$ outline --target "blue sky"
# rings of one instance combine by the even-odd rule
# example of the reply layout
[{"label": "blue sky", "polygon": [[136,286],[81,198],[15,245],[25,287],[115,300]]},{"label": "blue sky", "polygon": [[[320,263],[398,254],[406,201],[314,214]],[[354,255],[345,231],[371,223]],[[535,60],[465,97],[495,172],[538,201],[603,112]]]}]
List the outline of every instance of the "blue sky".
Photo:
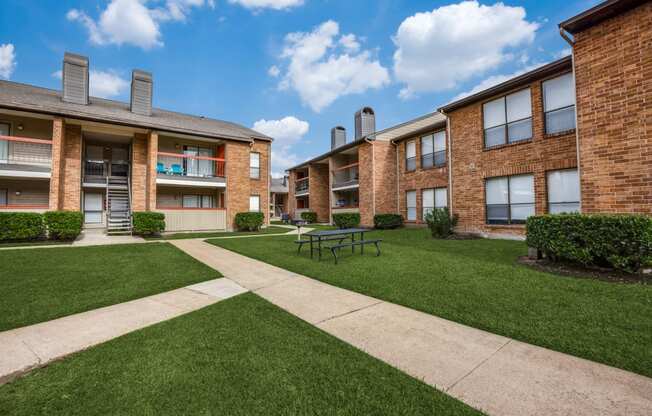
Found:
[{"label": "blue sky", "polygon": [[154,104],[158,107],[232,121],[256,128],[278,138],[274,145],[274,173],[278,173],[288,166],[328,150],[330,127],[345,125],[349,140],[353,137],[353,113],[366,104],[376,109],[378,130],[422,115],[466,92],[485,87],[568,53],[568,46],[558,34],[557,23],[596,4],[597,0],[476,2],[401,0],[108,0],[4,0],[0,2],[0,78],[60,89],[59,71],[64,50],[89,56],[93,72],[90,86],[96,95],[128,101],[130,73],[133,67],[154,72]]}]

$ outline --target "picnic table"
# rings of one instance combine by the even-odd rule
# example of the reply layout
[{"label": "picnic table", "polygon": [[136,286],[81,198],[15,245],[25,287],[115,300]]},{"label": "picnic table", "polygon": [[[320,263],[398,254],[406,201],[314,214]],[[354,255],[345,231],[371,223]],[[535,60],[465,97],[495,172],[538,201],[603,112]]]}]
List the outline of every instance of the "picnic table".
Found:
[{"label": "picnic table", "polygon": [[[377,255],[381,255],[378,243],[382,240],[365,240],[364,235],[371,230],[360,228],[346,228],[348,229],[324,230],[314,230],[302,235],[308,238],[308,240],[303,240],[300,238],[296,241],[299,245],[298,252],[300,252],[301,248],[304,244],[309,244],[311,258],[315,257],[313,252],[317,251],[319,260],[321,260],[322,254],[322,242],[335,241],[339,241],[339,243],[331,246],[323,247],[329,249],[333,255],[337,265],[338,258],[335,250],[350,246],[353,254],[355,251],[355,247],[360,246],[361,255],[364,254],[364,245],[373,243],[376,247]],[[359,239],[356,241],[356,235],[359,235]],[[350,239],[350,242],[343,241]]]}]

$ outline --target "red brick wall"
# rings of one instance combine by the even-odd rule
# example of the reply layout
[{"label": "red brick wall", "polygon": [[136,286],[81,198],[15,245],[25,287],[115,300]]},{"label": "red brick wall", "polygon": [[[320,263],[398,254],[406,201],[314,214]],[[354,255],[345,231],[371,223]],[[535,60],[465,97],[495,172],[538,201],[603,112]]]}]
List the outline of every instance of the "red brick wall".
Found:
[{"label": "red brick wall", "polygon": [[[260,195],[260,208],[265,216],[265,223],[269,225],[269,215],[270,193],[269,180],[271,174],[270,169],[271,143],[266,141],[255,141],[251,152],[260,152],[260,174],[259,179],[249,179],[250,191],[251,195]],[[249,160],[249,155],[247,155],[247,164]],[[246,172],[250,172],[248,168]]]},{"label": "red brick wall", "polygon": [[635,9],[605,21],[576,35],[575,56],[581,182],[582,192],[582,211],[587,212],[634,212],[652,214],[652,3],[648,2]]},{"label": "red brick wall", "polygon": [[[420,137],[434,133],[442,129],[438,129],[401,141],[398,146],[398,150],[399,178],[398,183],[399,205],[399,212],[407,221],[406,191],[416,191],[417,207],[417,220],[413,223],[420,224],[425,224],[422,220],[422,190],[436,188],[448,188],[448,166],[422,169],[421,164],[421,152]],[[416,153],[416,171],[406,171],[406,151],[407,143],[414,140],[415,141]],[[449,196],[448,201],[451,201]]]},{"label": "red brick wall", "polygon": [[288,180],[288,196],[287,211],[290,217],[291,218],[295,218],[296,203],[295,188],[295,183],[297,175],[295,171],[289,171]]},{"label": "red brick wall", "polygon": [[396,156],[396,146],[388,141],[374,141],[372,146],[374,153],[374,168],[375,200],[376,198],[375,211],[376,214],[392,213],[397,213],[397,200],[396,195],[397,183]]},{"label": "red brick wall", "polygon": [[318,222],[329,222],[330,191],[329,184],[329,166],[328,162],[323,164],[311,164],[309,168],[309,208],[317,214]]},{"label": "red brick wall", "polygon": [[148,199],[147,193],[148,161],[147,151],[148,147],[148,134],[135,133],[133,138],[132,149],[131,185],[132,191],[132,211],[144,211],[147,209]]},{"label": "red brick wall", "polygon": [[64,163],[63,156],[63,151],[65,139],[65,123],[63,119],[58,118],[53,121],[52,144],[52,160],[49,199],[49,210],[59,210],[61,205],[62,178],[63,168]]},{"label": "red brick wall", "polygon": [[65,138],[63,147],[62,180],[60,177],[60,187],[62,182],[60,209],[79,211],[81,210],[81,167],[82,143],[81,126],[67,124],[65,127]]},{"label": "red brick wall", "polygon": [[156,210],[157,191],[156,180],[157,175],[158,147],[158,133],[150,133],[148,138],[147,149],[147,206],[147,210]]},{"label": "red brick wall", "polygon": [[366,227],[373,225],[374,207],[374,183],[373,148],[371,144],[366,142],[358,146],[359,174],[359,208],[361,219],[361,225]]},{"label": "red brick wall", "polygon": [[574,132],[561,135],[547,136],[544,132],[541,80],[530,84],[531,92],[533,127],[533,140],[485,150],[483,136],[482,103],[475,103],[454,111],[449,115],[452,141],[452,198],[449,198],[449,207],[452,199],[452,211],[459,216],[458,231],[499,235],[504,234],[524,235],[524,225],[487,225],[485,219],[485,198],[484,179],[492,177],[530,173],[534,175],[536,214],[546,213],[546,171],[577,167],[576,138]]}]

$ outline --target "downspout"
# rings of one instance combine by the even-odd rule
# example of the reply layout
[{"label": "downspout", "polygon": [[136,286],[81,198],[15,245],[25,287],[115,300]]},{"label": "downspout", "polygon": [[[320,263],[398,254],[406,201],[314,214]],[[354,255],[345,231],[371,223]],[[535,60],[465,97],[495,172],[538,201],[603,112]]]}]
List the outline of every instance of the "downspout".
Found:
[{"label": "downspout", "polygon": [[453,218],[453,200],[452,167],[452,141],[450,125],[450,119],[446,113],[442,110],[439,110],[440,113],[446,117],[447,153],[448,161],[448,197],[449,215]]},{"label": "downspout", "polygon": [[583,204],[582,193],[581,179],[580,150],[579,131],[578,116],[577,93],[576,81],[575,58],[574,48],[575,42],[561,26],[559,30],[561,36],[571,47],[571,56],[573,80],[573,84],[575,97],[575,125],[577,170],[579,185],[579,197],[580,205],[579,209],[581,213]]},{"label": "downspout", "polygon": [[400,186],[399,184],[400,178],[399,174],[400,174],[399,168],[400,170],[399,163],[400,163],[399,156],[399,145],[393,140],[392,139],[391,144],[395,147],[396,161],[396,203],[397,203],[396,207],[396,211],[399,216],[401,212],[400,209]]},{"label": "downspout", "polygon": [[[375,154],[373,144],[373,140],[370,140],[369,137],[365,137],[363,140],[371,145],[372,159],[372,219],[376,214],[375,201],[376,203],[375,196]],[[374,135],[375,137],[375,132]]]}]

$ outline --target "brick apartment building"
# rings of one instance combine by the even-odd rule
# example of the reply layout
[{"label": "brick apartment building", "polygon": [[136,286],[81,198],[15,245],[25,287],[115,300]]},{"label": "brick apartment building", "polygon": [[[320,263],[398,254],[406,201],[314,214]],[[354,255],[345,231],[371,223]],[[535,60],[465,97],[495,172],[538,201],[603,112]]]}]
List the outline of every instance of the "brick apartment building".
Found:
[{"label": "brick apartment building", "polygon": [[113,233],[130,232],[132,211],[157,211],[165,213],[167,231],[232,229],[236,212],[255,210],[264,212],[268,222],[270,157],[271,138],[233,123],[152,108],[153,84],[151,74],[135,70],[132,75],[130,103],[89,97],[89,66],[87,58],[68,53],[64,56],[62,91],[0,80],[0,211],[22,211],[71,210],[84,212],[84,228],[101,228]]},{"label": "brick apartment building", "polygon": [[[436,113],[367,136],[333,150],[291,170],[290,204],[300,198],[292,185],[304,183],[310,190],[303,207],[318,212],[319,221],[328,221],[339,199],[332,186],[338,169],[354,161],[359,177],[355,210],[361,213],[362,225],[371,225],[374,213],[399,212],[407,223],[421,224],[429,209],[447,206],[459,219],[457,231],[490,236],[523,236],[525,220],[529,215],[562,212],[610,213],[620,212],[652,214],[652,3],[644,1],[610,0],[560,24],[561,35],[572,45],[573,54],[487,89],[444,106]],[[369,163],[377,153],[385,155],[384,163]],[[336,159],[348,154],[353,156],[341,163]],[[378,193],[385,199],[384,203],[371,196]]]}]

